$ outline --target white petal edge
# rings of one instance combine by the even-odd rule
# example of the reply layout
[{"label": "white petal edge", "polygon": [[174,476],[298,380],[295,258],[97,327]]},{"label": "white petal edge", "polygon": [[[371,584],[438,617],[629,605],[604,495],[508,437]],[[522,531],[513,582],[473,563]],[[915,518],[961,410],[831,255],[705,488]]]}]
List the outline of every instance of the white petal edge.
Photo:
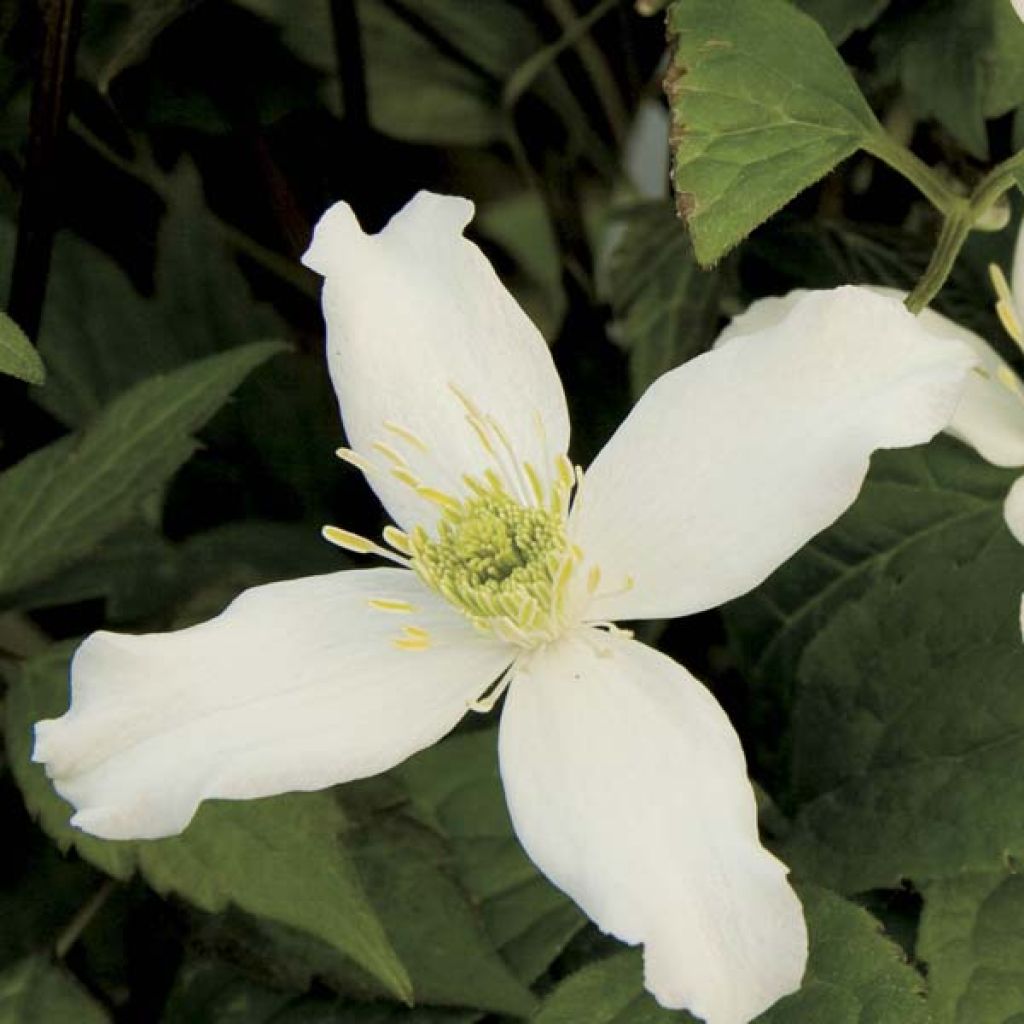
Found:
[{"label": "white petal edge", "polygon": [[[938,337],[956,339],[970,346],[978,361],[977,371],[968,376],[964,390],[946,432],[974,448],[986,461],[1001,467],[1024,466],[1024,389],[1017,375],[988,342],[975,333],[934,310],[924,309],[916,316],[922,327]],[[784,296],[758,300],[729,324],[715,343],[719,346],[748,334],[774,326],[786,316],[806,290],[796,290]],[[871,285],[869,290],[903,301],[905,294],[895,289]],[[1024,237],[1023,232],[1018,238],[1018,246]]]},{"label": "white petal edge", "polygon": [[1005,500],[1003,509],[1004,519],[1010,532],[1019,543],[1024,544],[1024,476],[1017,479],[1011,487]]},{"label": "white petal edge", "polygon": [[[1011,290],[1019,321],[1024,325],[1024,217],[1022,217],[1016,238],[1011,273]],[[1024,21],[1024,0],[1014,0],[1015,8]]]},{"label": "white petal edge", "polygon": [[[325,277],[323,296],[329,366],[351,448],[390,470],[394,460],[373,445],[382,442],[406,460],[409,470],[427,486],[464,494],[463,473],[477,474],[496,465],[468,420],[466,408],[451,387],[457,387],[484,415],[493,417],[520,461],[529,461],[544,481],[553,480],[555,459],[567,450],[570,424],[564,394],[545,340],[501,283],[480,249],[461,234],[473,215],[473,203],[463,198],[420,192],[376,235],[365,234],[347,203],[337,203],[322,216],[303,262]],[[405,528],[434,521],[438,509],[386,472],[371,476],[370,482],[395,521]],[[392,423],[420,438],[422,447],[388,428]],[[508,463],[506,453],[499,450],[496,461]]]},{"label": "white petal edge", "polygon": [[[570,516],[570,533],[589,561],[600,567],[607,595],[595,597],[586,615],[591,620],[680,616],[710,608],[748,592],[822,529],[831,524],[857,497],[873,450],[923,444],[948,423],[976,358],[965,344],[930,334],[897,301],[862,288],[846,287],[799,297],[783,320],[766,329],[740,336],[664,375],[649,388],[589,469]],[[631,577],[633,589],[620,588]]]},{"label": "white petal edge", "polygon": [[1024,21],[1024,0],[1011,0],[1015,12],[1022,21]]},{"label": "white petal edge", "polygon": [[[258,587],[243,593],[217,618],[178,632],[135,636],[100,632],[89,637],[76,652],[71,669],[71,709],[61,718],[37,723],[34,760],[43,762],[59,793],[77,809],[72,824],[107,839],[156,838],[184,830],[201,801],[210,798],[249,799],[295,790],[311,790],[379,773],[436,741],[456,725],[469,706],[513,658],[508,646],[486,640],[406,570],[375,569],[331,574]],[[392,642],[406,624],[429,629],[433,646],[426,651],[399,650]],[[366,604],[373,597],[414,603],[415,615],[379,611]]]},{"label": "white petal edge", "polygon": [[760,845],[754,800],[738,738],[717,702],[684,668],[662,654],[635,641],[595,632],[571,636],[533,656],[517,673],[506,698],[499,739],[501,773],[513,823],[522,844],[539,869],[581,906],[600,928],[631,944],[645,944],[645,985],[664,1007],[690,1010],[710,1024],[744,1024],[800,985],[806,962],[807,935],[801,906],[786,877],[786,867]]}]

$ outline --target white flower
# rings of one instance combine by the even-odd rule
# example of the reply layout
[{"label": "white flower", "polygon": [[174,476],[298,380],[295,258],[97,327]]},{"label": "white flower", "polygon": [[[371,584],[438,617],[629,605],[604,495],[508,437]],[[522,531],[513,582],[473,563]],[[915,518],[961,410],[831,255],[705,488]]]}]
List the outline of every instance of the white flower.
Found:
[{"label": "white flower", "polygon": [[388,548],[330,527],[327,536],[347,549],[382,554],[400,567],[349,571],[251,589],[213,621],[171,634],[133,636],[98,632],[84,641],[72,664],[72,708],[60,719],[38,723],[34,757],[45,763],[58,791],[77,808],[73,824],[104,838],[159,837],[183,830],[204,798],[239,799],[327,786],[379,773],[446,735],[471,707],[487,706],[507,687],[500,733],[501,772],[515,830],[536,865],[609,933],[646,947],[646,985],[664,1006],[689,1009],[713,1024],[743,1024],[799,985],[806,961],[806,927],[784,867],[759,844],[754,800],[738,738],[716,701],[684,668],[611,624],[615,620],[686,615],[716,606],[751,589],[855,500],[873,449],[924,443],[948,421],[972,359],[962,346],[932,342],[896,301],[849,288],[806,296],[776,328],[693,360],[652,385],[584,476],[567,459],[569,427],[565,398],[545,343],[463,231],[474,209],[468,200],[420,193],[377,236],[364,235],[348,205],[338,203],[321,220],[305,262],[324,275],[329,361],[351,447],[339,454],[362,469],[397,525],[384,532]]},{"label": "white flower", "polygon": [[[975,371],[970,376],[946,432],[966,443],[992,465],[1007,468],[1024,467],[1024,383],[990,344],[974,332],[930,309],[924,309],[918,316],[921,326],[937,339],[957,340],[969,346],[976,357]],[[1017,237],[1010,285],[999,267],[990,268],[997,296],[996,308],[1002,324],[1019,349],[1024,350],[1024,225],[1023,221]],[[780,322],[807,292],[797,289],[784,296],[757,300],[727,327],[716,344],[722,345],[742,336],[764,330]],[[1010,532],[1024,545],[1024,477],[1020,477],[1011,488],[1004,504],[1004,517]],[[902,300],[904,294],[894,289],[872,286],[870,290],[880,295]]]},{"label": "white flower", "polygon": [[1011,0],[1015,12],[1022,21],[1024,21],[1024,0]]}]

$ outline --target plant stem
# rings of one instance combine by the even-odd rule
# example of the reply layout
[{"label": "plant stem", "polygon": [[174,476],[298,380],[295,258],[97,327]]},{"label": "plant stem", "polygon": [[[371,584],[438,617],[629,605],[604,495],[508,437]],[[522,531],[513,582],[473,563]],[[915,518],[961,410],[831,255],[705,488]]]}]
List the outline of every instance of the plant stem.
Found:
[{"label": "plant stem", "polygon": [[1024,175],[1024,149],[1014,156],[993,168],[978,184],[968,199],[956,198],[945,211],[946,215],[936,248],[927,268],[906,301],[907,309],[916,314],[927,306],[943,286],[968,235],[978,221],[1018,179],[1018,175]]},{"label": "plant stem", "polygon": [[58,937],[54,945],[54,955],[59,960],[63,960],[84,932],[95,916],[101,909],[114,890],[116,882],[109,877],[78,911]]},{"label": "plant stem", "polygon": [[911,182],[945,217],[950,215],[955,205],[961,199],[936,171],[923,162],[911,151],[891,138],[886,132],[880,131],[866,140],[863,144],[863,148]]},{"label": "plant stem", "polygon": [[548,8],[561,27],[564,35],[574,35],[576,47],[581,61],[600,101],[617,142],[623,141],[628,130],[629,115],[613,72],[603,52],[590,33],[589,28],[581,34],[574,34],[575,27],[582,20],[570,0],[546,0]]},{"label": "plant stem", "polygon": [[42,38],[38,59],[30,115],[30,132],[10,292],[9,313],[30,338],[35,339],[39,331],[56,226],[55,210],[59,207],[57,191],[60,170],[59,149],[66,125],[82,11],[81,0],[48,0],[41,4]]}]

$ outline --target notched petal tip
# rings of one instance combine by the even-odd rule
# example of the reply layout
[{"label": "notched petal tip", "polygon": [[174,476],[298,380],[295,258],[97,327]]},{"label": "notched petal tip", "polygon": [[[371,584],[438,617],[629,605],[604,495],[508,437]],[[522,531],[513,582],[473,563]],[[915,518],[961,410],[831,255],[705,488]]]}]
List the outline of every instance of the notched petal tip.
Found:
[{"label": "notched petal tip", "polygon": [[461,237],[465,229],[472,220],[475,212],[475,205],[471,200],[462,197],[420,190],[408,203],[395,214],[384,231],[389,234],[394,231],[402,234],[419,233],[435,242],[439,236],[450,235]]},{"label": "notched petal tip", "polygon": [[331,206],[321,217],[314,229],[312,241],[301,259],[303,264],[323,277],[343,266],[346,257],[366,241],[367,237],[350,205],[344,201],[339,201]]},{"label": "notched petal tip", "polygon": [[323,214],[315,227],[311,244],[302,257],[303,264],[324,277],[346,269],[346,261],[365,253],[364,246],[373,241],[401,235],[404,242],[411,236],[421,238],[433,245],[446,236],[461,238],[475,211],[473,202],[461,197],[432,193],[422,189],[394,216],[379,235],[371,235],[364,231],[352,207],[345,201],[336,202]]}]

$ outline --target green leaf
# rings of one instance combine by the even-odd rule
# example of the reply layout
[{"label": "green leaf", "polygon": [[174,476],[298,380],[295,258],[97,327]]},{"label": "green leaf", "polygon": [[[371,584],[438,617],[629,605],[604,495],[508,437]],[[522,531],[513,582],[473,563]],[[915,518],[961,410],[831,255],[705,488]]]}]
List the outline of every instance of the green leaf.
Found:
[{"label": "green leaf", "polygon": [[[783,999],[756,1019],[756,1024],[926,1024],[931,1020],[923,997],[924,979],[906,964],[899,949],[883,935],[878,922],[865,911],[824,890],[804,889],[801,894],[807,917],[811,943],[807,971],[800,991]],[[584,968],[559,985],[540,1008],[533,1024],[658,1024],[693,1020],[691,1016],[663,1010],[643,990],[640,952],[631,951]]]},{"label": "green leaf", "polygon": [[855,32],[871,25],[889,5],[890,0],[795,0],[798,6],[820,23],[834,44],[839,45]]},{"label": "green leaf", "polygon": [[269,342],[244,346],[139,383],[114,401],[85,429],[35,452],[0,476],[0,594],[11,593],[40,581],[91,552],[107,536],[130,521],[138,512],[140,502],[161,487],[188,458],[196,446],[192,436],[221,406],[246,375],[283,347]]},{"label": "green leaf", "polygon": [[695,1021],[690,1015],[662,1009],[643,989],[642,964],[640,951],[629,951],[592,964],[571,975],[548,996],[533,1019],[532,1024],[578,1024],[582,1021],[592,1024],[681,1024]]},{"label": "green leaf", "polygon": [[383,1004],[355,1003],[324,995],[297,995],[264,984],[250,972],[245,973],[219,961],[196,957],[186,963],[178,976],[161,1019],[161,1024],[471,1024],[481,1016],[472,1011],[423,1007],[410,1009]]},{"label": "green leaf", "polygon": [[1018,768],[1024,752],[1024,701],[1019,683],[1024,665],[1018,617],[1024,552],[1004,527],[1001,503],[1014,474],[988,467],[967,448],[947,440],[926,449],[887,455],[851,513],[806,549],[742,605],[764,613],[760,638],[747,617],[747,639],[761,649],[756,676],[788,710],[789,733],[777,729],[771,740],[789,751],[781,793],[800,808],[782,854],[801,876],[850,892],[897,886],[904,877],[922,883],[962,872],[999,870],[1007,854],[1024,855],[1024,780]]},{"label": "green leaf", "polygon": [[[47,388],[37,397],[40,404],[65,424],[79,426],[94,418],[115,396],[152,375],[176,369],[192,361],[254,341],[288,337],[287,327],[266,305],[256,302],[223,237],[213,227],[197,172],[189,162],[181,162],[164,184],[170,202],[157,239],[155,296],[143,297],[122,269],[109,256],[73,235],[59,236],[39,340],[40,350],[51,372]],[[10,228],[0,229],[3,242],[10,246]]]},{"label": "green leaf", "polygon": [[364,892],[346,845],[347,820],[330,792],[302,793],[245,802],[207,802],[182,836],[147,842],[108,842],[91,837],[69,826],[69,807],[56,795],[41,766],[30,762],[32,723],[61,714],[67,706],[68,645],[60,645],[25,664],[6,701],[6,742],[12,770],[30,811],[62,849],[73,847],[81,857],[116,878],[127,879],[137,870],[160,893],[174,892],[204,910],[215,913],[230,905],[309,934],[348,956],[380,982],[388,992],[406,1001],[412,996],[409,980]]},{"label": "green leaf", "polygon": [[981,159],[989,157],[985,119],[998,117],[1024,103],[1024,27],[1008,0],[977,0],[951,4],[941,0],[931,0],[897,18],[891,19],[874,44],[881,65],[894,68],[918,116],[936,118],[971,154]]},{"label": "green leaf", "polygon": [[28,338],[16,323],[6,314],[0,311],[0,372],[16,377],[31,384],[39,385],[44,382],[46,375],[45,367],[37,351]]},{"label": "green leaf", "polygon": [[[501,105],[502,87],[518,68],[547,45],[534,22],[517,3],[506,0],[479,0],[470,6],[435,0],[383,4],[374,0],[358,0],[357,9],[363,40],[370,118],[375,129],[406,142],[444,146],[485,146],[505,139],[512,126]],[[310,66],[329,76],[337,73],[328,6],[316,4],[306,17],[294,17],[294,5],[285,0],[240,0],[244,6],[281,26],[286,43]],[[599,144],[589,126],[589,114],[555,65],[540,75],[532,87],[547,105],[558,113],[572,137]],[[327,103],[335,108],[338,89],[333,82]]]},{"label": "green leaf", "polygon": [[519,978],[528,983],[535,981],[586,923],[582,913],[538,872],[519,846],[508,817],[496,759],[496,730],[490,729],[451,737],[400,766],[393,774],[406,786],[419,813],[448,839],[454,853],[461,881],[480,910],[491,938]]},{"label": "green leaf", "polygon": [[917,955],[927,963],[930,993],[930,1005],[937,1024],[1024,1024],[1024,876],[1002,873],[971,874],[930,883],[924,890],[925,904],[918,937]]},{"label": "green leaf", "polygon": [[[960,443],[942,437],[925,448],[896,452],[879,452],[873,457],[872,470],[856,503],[831,528],[814,538],[755,591],[725,607],[731,643],[739,658],[756,699],[771,707],[772,721],[767,749],[760,751],[761,763],[772,764],[772,753],[787,747],[784,730],[791,724],[779,718],[781,712],[788,712],[801,656],[808,644],[846,603],[858,598],[887,577],[898,578],[914,560],[918,546],[955,540],[959,530],[977,520],[994,524],[1015,473],[993,469]],[[772,787],[772,794],[788,803],[802,795],[799,783],[794,794],[786,794],[786,781]]]},{"label": "green leaf", "polygon": [[415,1002],[473,1008],[521,1017],[528,1016],[535,1005],[530,991],[513,975],[496,951],[475,907],[470,903],[450,868],[444,843],[424,827],[396,815],[370,817],[353,845],[354,855],[371,900],[411,978]]},{"label": "green leaf", "polygon": [[768,217],[864,144],[886,144],[884,134],[851,76],[819,24],[785,0],[675,0],[667,20],[675,49],[666,82],[673,122],[674,181],[679,206],[690,227],[698,260],[703,266],[713,263]]},{"label": "green leaf", "polygon": [[43,956],[31,956],[7,967],[0,975],[0,1024],[100,1024],[107,1024],[109,1017],[81,986],[59,967]]},{"label": "green leaf", "polygon": [[631,205],[614,214],[611,230],[620,232],[601,272],[601,296],[610,303],[614,314],[613,336],[628,352],[632,395],[636,400],[656,378],[710,347],[717,331],[722,277],[716,272],[700,269],[694,257],[691,244],[682,224],[668,203],[653,201]]}]

